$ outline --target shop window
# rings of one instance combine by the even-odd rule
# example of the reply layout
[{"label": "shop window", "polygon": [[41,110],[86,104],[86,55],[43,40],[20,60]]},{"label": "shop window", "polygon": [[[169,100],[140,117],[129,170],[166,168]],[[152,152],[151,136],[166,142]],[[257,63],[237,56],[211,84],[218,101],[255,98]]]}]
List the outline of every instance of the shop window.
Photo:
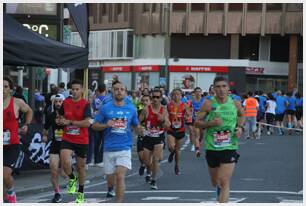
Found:
[{"label": "shop window", "polygon": [[209,4],[210,10],[211,11],[223,11],[224,9],[224,4],[222,3],[212,3],[214,4]]},{"label": "shop window", "polygon": [[266,5],[267,11],[281,11],[282,9],[282,4],[280,3],[267,3]]},{"label": "shop window", "polygon": [[228,6],[228,10],[231,11],[242,11],[243,9],[243,4],[241,3],[229,3]]},{"label": "shop window", "polygon": [[191,6],[191,10],[194,11],[202,11],[202,13],[205,9],[205,4],[203,3],[192,3]]},{"label": "shop window", "polygon": [[258,60],[259,48],[259,36],[257,35],[250,35],[246,36],[240,36],[239,43],[239,59],[245,59],[254,60]]},{"label": "shop window", "polygon": [[188,5],[181,3],[174,3],[172,9],[173,7],[173,11],[184,11],[185,13],[186,9],[186,6]]},{"label": "shop window", "polygon": [[289,36],[285,36],[273,35],[272,37],[271,35],[271,40],[270,57],[270,61],[283,62],[288,62],[289,60]]},{"label": "shop window", "polygon": [[261,11],[262,9],[262,4],[258,3],[248,3],[247,6],[247,10],[250,11]]},{"label": "shop window", "polygon": [[302,12],[303,10],[303,4],[288,3],[287,5],[286,3],[286,11],[291,12]]}]

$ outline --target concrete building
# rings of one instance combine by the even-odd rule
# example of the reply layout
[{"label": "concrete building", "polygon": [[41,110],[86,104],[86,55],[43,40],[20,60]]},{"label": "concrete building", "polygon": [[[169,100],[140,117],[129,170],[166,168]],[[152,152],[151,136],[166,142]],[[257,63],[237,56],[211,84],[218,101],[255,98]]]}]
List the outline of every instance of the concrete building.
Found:
[{"label": "concrete building", "polygon": [[[112,4],[107,4],[89,4],[90,26],[89,57],[90,61],[90,79],[94,86],[101,82],[109,83],[114,74],[118,75],[121,80],[127,84],[128,89],[136,89],[144,86],[153,87],[159,84],[165,84],[170,90],[176,87],[191,89],[198,86],[207,91],[217,73],[229,77],[231,87],[241,92],[252,90],[274,91],[274,89],[291,90],[297,87],[302,91],[302,49],[303,13],[302,4],[290,3],[176,3],[168,4],[152,3],[142,4],[138,3]],[[76,31],[71,33],[70,43],[80,46],[81,42]]]}]

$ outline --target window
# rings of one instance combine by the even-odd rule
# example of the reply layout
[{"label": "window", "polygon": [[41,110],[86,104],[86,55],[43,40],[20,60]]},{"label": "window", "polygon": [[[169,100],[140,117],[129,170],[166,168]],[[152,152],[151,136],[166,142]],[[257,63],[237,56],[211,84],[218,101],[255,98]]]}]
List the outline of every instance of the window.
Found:
[{"label": "window", "polygon": [[53,3],[7,3],[6,6],[6,12],[12,14],[24,14],[43,15],[57,15],[57,4]]},{"label": "window", "polygon": [[262,4],[258,3],[248,3],[247,6],[247,10],[250,11],[261,11],[262,9]]},{"label": "window", "polygon": [[174,3],[173,6],[173,11],[184,11],[185,13],[186,9],[186,6],[188,5],[181,3]]},{"label": "window", "polygon": [[150,4],[149,3],[145,3],[144,5],[143,3],[143,12],[149,12],[150,10]]},{"label": "window", "polygon": [[289,3],[287,4],[286,5],[286,11],[291,12],[302,12],[303,10],[303,4],[294,4]]},{"label": "window", "polygon": [[282,4],[280,3],[268,3],[266,4],[267,6],[267,11],[281,11],[282,9]]},{"label": "window", "polygon": [[214,4],[209,4],[210,7],[210,11],[223,11],[224,9],[224,4],[222,3],[212,3]]},{"label": "window", "polygon": [[298,47],[297,60],[299,63],[303,62],[303,40],[302,36],[298,36]]},{"label": "window", "polygon": [[288,62],[289,58],[289,36],[272,35],[271,38],[270,61],[283,62]]},{"label": "window", "polygon": [[250,35],[246,36],[240,36],[239,43],[239,59],[245,59],[254,60],[258,60],[259,48],[259,36],[257,35]]},{"label": "window", "polygon": [[229,3],[228,6],[228,10],[231,11],[242,11],[243,9],[243,4],[241,3]]},{"label": "window", "polygon": [[191,10],[194,11],[204,11],[205,9],[205,4],[203,3],[192,3],[191,6]]}]

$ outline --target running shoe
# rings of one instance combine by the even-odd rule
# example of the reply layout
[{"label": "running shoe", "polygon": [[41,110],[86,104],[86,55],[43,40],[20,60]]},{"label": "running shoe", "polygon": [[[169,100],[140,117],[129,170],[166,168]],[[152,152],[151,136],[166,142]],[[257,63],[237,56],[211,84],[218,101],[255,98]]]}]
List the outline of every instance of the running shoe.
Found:
[{"label": "running shoe", "polygon": [[115,197],[115,193],[114,190],[111,190],[107,192],[106,197],[107,198],[111,198]]},{"label": "running shoe", "polygon": [[9,203],[17,203],[17,201],[16,194],[10,195],[6,194],[6,201]]},{"label": "running shoe", "polygon": [[79,203],[84,203],[85,201],[84,193],[80,192],[78,192],[77,195],[76,201],[74,202]]},{"label": "running shoe", "polygon": [[148,183],[150,183],[152,179],[151,176],[152,175],[148,175],[145,177],[145,181]]},{"label": "running shoe", "polygon": [[76,189],[77,179],[76,177],[73,179],[69,179],[68,186],[68,194],[72,194],[76,193]]},{"label": "running shoe", "polygon": [[178,165],[175,165],[174,170],[175,174],[178,175],[179,175],[179,169]]},{"label": "running shoe", "polygon": [[150,187],[152,189],[157,190],[158,188],[155,180],[151,180]]},{"label": "running shoe", "polygon": [[100,168],[104,167],[104,163],[102,162],[100,163],[95,163],[94,166],[97,167],[102,167]]},{"label": "running shoe", "polygon": [[191,147],[191,152],[195,151],[195,146],[193,144]]},{"label": "running shoe", "polygon": [[139,175],[142,176],[144,175],[145,166],[140,166],[139,171]]},{"label": "running shoe", "polygon": [[196,156],[198,159],[201,155],[200,151],[198,150],[196,150]]},{"label": "running shoe", "polygon": [[55,194],[52,200],[52,203],[58,203],[62,201],[61,195],[59,193],[55,193]]},{"label": "running shoe", "polygon": [[175,154],[174,152],[173,152],[169,154],[168,161],[170,164],[173,160],[173,158]]}]

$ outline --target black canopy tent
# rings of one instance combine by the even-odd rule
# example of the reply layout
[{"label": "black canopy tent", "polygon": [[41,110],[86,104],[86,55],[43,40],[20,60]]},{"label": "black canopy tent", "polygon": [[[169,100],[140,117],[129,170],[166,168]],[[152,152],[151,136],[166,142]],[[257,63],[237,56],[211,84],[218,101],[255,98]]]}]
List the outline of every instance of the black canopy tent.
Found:
[{"label": "black canopy tent", "polygon": [[88,64],[88,48],[84,48],[66,44],[45,37],[26,28],[7,14],[3,14],[3,22],[4,26],[3,33],[3,61],[4,65],[27,66],[41,66],[53,68],[73,68],[82,69],[87,68]]}]

